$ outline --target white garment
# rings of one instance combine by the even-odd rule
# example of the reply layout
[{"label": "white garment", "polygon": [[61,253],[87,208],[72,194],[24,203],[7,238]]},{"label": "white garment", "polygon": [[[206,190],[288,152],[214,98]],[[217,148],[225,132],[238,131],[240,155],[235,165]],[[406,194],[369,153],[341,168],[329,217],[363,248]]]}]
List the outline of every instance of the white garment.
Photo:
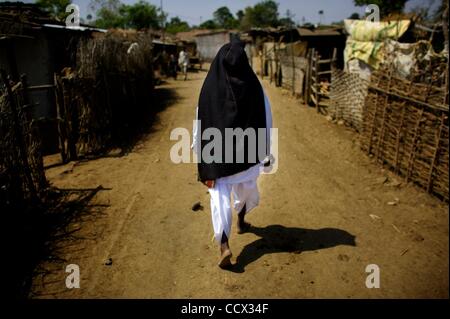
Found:
[{"label": "white garment", "polygon": [[[264,168],[263,163],[258,163],[246,170],[230,176],[223,177],[216,179],[214,188],[209,188],[212,221],[214,232],[214,237],[219,244],[224,231],[228,239],[230,235],[232,221],[232,207],[237,213],[240,212],[245,204],[247,213],[259,204],[259,192],[257,186],[257,179]],[[264,92],[267,135],[267,140],[270,141],[269,146],[269,153],[270,155],[271,136],[269,128],[272,128],[272,120],[271,107],[268,99]],[[193,134],[193,141],[191,148],[199,155],[198,142],[200,139],[200,133],[197,127],[197,121],[194,121]],[[231,206],[231,193],[233,196],[233,206]],[[196,112],[196,119],[198,119],[198,106]]]},{"label": "white garment", "polygon": [[[209,188],[212,219],[215,240],[220,243],[223,231],[229,239],[232,222],[232,207],[238,214],[243,208],[245,204],[246,212],[247,213],[259,204],[259,194],[257,186],[257,179],[259,175],[262,164],[257,164],[242,172],[229,176],[218,178],[215,182],[214,188]],[[233,208],[231,205],[231,193],[233,196]]]},{"label": "white garment", "polygon": [[180,50],[178,62],[180,66],[187,67],[189,64],[189,57],[188,53],[182,50],[181,52]]}]

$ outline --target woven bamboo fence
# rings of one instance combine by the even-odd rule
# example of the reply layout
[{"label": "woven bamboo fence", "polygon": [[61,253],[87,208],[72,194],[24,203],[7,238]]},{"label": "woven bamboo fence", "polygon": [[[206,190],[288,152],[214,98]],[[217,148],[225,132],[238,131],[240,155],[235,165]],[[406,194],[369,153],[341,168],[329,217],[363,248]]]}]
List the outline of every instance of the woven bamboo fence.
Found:
[{"label": "woven bamboo fence", "polygon": [[367,95],[368,87],[368,81],[362,78],[357,74],[343,71],[336,68],[332,68],[330,96],[329,114],[336,120],[344,120],[346,124],[354,128],[356,131],[361,132],[363,128],[363,117],[365,100]]},{"label": "woven bamboo fence", "polygon": [[28,205],[33,205],[41,200],[48,185],[45,175],[40,147],[41,143],[35,122],[31,118],[31,106],[28,96],[26,84],[26,78],[22,75],[22,81],[12,85],[7,78],[6,73],[1,70],[0,93],[0,209],[3,212],[9,212],[26,209]]},{"label": "woven bamboo fence", "polygon": [[373,73],[366,98],[363,121],[362,144],[363,150],[404,178],[424,188],[428,192],[448,201],[449,197],[449,147],[448,98],[448,65],[446,59],[432,59],[421,65],[419,63],[409,79],[398,77],[395,73],[395,68],[391,66],[386,66]]}]

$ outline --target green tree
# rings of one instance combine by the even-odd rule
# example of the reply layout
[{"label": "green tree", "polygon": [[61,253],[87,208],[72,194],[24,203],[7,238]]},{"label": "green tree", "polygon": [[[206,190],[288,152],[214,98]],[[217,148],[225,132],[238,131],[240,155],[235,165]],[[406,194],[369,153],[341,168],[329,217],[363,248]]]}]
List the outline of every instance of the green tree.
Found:
[{"label": "green tree", "polygon": [[117,28],[119,27],[124,28],[125,22],[122,16],[121,10],[124,5],[118,0],[91,0],[90,4],[90,8],[95,14],[96,18],[94,22],[95,25],[100,28]]},{"label": "green tree", "polygon": [[330,24],[332,25],[335,26],[344,26],[344,20],[339,20],[341,21],[334,21]]},{"label": "green tree", "polygon": [[237,21],[233,15],[230,11],[228,7],[224,6],[219,8],[213,13],[214,20],[219,28],[230,29],[237,27]]},{"label": "green tree", "polygon": [[132,5],[125,5],[119,0],[92,0],[90,6],[92,11],[96,12],[95,26],[102,28],[126,28],[143,29],[145,28],[160,29],[162,25],[162,22],[165,18],[165,13],[162,13],[157,7],[142,0]]},{"label": "green tree", "polygon": [[242,19],[241,26],[242,29],[248,29],[252,27],[275,27],[279,26],[278,14],[278,3],[272,0],[264,0],[251,7],[245,8],[244,15]]},{"label": "green tree", "polygon": [[168,22],[166,26],[166,30],[168,33],[175,34],[179,32],[182,32],[187,31],[190,29],[189,25],[186,21],[182,21],[179,17],[172,17],[170,21]]},{"label": "green tree", "polygon": [[291,28],[295,26],[295,21],[294,23],[293,19],[295,15],[291,13],[292,12],[288,9],[286,12],[285,17],[279,19],[279,24],[287,28]]},{"label": "green tree", "polygon": [[60,20],[64,20],[68,13],[65,12],[66,8],[70,3],[71,5],[71,0],[37,0],[36,3],[39,6],[45,11],[49,12],[51,16]]},{"label": "green tree", "polygon": [[358,13],[355,12],[351,14],[348,19],[351,19],[356,20],[360,19],[360,17]]},{"label": "green tree", "polygon": [[141,29],[148,28],[156,29],[160,29],[162,24],[161,22],[166,18],[160,15],[160,11],[157,7],[142,0],[133,5],[124,5],[120,8],[120,12],[123,16],[124,20],[125,28]]},{"label": "green tree", "polygon": [[240,24],[245,14],[243,10],[240,10],[236,12],[237,20],[239,24]]},{"label": "green tree", "polygon": [[217,29],[218,27],[218,26],[214,20],[207,20],[202,23],[201,23],[199,27],[202,29]]},{"label": "green tree", "polygon": [[354,0],[355,5],[358,6],[366,6],[370,4],[374,4],[378,6],[380,10],[380,18],[382,19],[392,13],[402,13],[406,3],[409,0]]}]

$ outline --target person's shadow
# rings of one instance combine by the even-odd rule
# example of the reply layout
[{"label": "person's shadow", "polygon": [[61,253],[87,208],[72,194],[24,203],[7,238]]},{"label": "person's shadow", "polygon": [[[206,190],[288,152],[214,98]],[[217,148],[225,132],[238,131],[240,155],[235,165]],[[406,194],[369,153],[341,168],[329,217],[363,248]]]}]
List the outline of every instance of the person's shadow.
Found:
[{"label": "person's shadow", "polygon": [[246,266],[266,254],[285,252],[298,253],[333,247],[340,245],[356,246],[355,240],[355,236],[343,230],[334,228],[310,229],[291,227],[285,227],[281,225],[271,225],[263,228],[251,226],[248,232],[253,233],[261,238],[245,246],[241,252],[236,258],[236,262],[229,270],[240,273],[244,272]]}]

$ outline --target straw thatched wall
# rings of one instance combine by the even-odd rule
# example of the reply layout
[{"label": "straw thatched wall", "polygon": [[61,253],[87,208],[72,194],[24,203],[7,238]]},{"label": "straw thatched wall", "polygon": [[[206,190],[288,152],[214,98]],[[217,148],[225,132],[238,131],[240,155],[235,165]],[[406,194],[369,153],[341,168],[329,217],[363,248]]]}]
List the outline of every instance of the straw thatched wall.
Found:
[{"label": "straw thatched wall", "polygon": [[104,36],[81,40],[78,45],[77,56],[77,66],[75,70],[63,70],[63,74],[55,77],[57,97],[57,106],[59,117],[63,119],[63,125],[60,125],[60,130],[63,158],[73,159],[80,155],[101,152],[112,146],[120,146],[132,134],[132,130],[136,128],[135,122],[140,119],[142,113],[152,106],[152,92],[154,85],[152,48],[150,35],[129,31],[114,31]]}]

